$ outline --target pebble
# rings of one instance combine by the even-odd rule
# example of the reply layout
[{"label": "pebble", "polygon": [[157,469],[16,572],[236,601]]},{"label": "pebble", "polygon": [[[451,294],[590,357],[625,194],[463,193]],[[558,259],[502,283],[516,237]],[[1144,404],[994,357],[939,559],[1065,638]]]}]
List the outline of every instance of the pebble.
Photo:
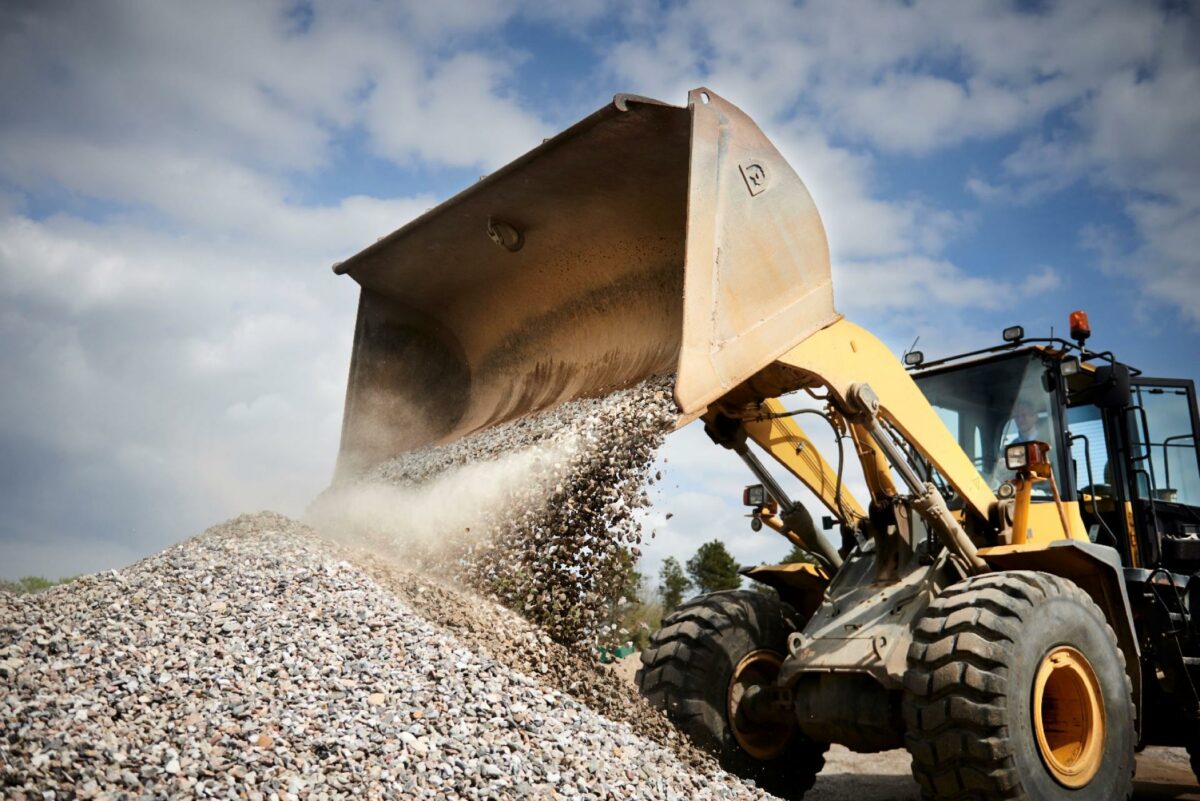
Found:
[{"label": "pebble", "polygon": [[[328,490],[310,506],[308,518],[325,534],[363,545],[412,569],[450,576],[503,603],[543,629],[556,642],[582,647],[620,644],[629,638],[612,625],[614,609],[625,603],[627,569],[636,561],[643,535],[636,512],[649,504],[646,488],[656,452],[679,418],[673,398],[673,376],[653,378],[602,397],[574,400],[531,416],[480,431],[451,443],[404,453]],[[508,490],[480,511],[480,522],[466,531],[458,530],[458,516],[444,517],[444,530],[430,521],[439,504],[425,500],[419,525],[406,517],[362,518],[353,511],[356,502],[381,488],[394,487],[445,493],[448,476],[486,464],[509,465],[502,459],[521,455],[519,482],[506,475]]]},{"label": "pebble", "polygon": [[[480,598],[471,614],[496,620],[490,630],[468,636],[423,616],[397,586],[374,579],[372,570],[346,560],[349,552],[296,522],[269,512],[234,519],[122,571],[86,576],[34,596],[0,595],[0,661],[8,666],[0,682],[0,787],[12,797],[376,798],[491,798],[539,797],[747,799],[768,798],[752,786],[616,721],[530,673],[514,669],[477,645],[494,631],[507,631],[515,615]],[[247,623],[229,633],[214,625],[216,617],[236,609]],[[513,724],[514,706],[536,712],[541,726]],[[435,600],[447,591],[430,582],[424,594]],[[512,630],[545,639],[525,621]],[[364,703],[379,692],[384,704]],[[645,778],[629,784],[628,771]]]}]

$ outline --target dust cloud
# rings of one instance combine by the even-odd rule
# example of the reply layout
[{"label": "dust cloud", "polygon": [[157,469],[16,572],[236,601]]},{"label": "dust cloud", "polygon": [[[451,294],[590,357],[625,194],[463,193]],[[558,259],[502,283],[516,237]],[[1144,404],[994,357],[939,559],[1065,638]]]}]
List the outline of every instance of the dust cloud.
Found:
[{"label": "dust cloud", "polygon": [[506,604],[562,643],[595,642],[607,633],[607,620],[625,592],[629,569],[638,557],[642,533],[638,511],[649,504],[645,489],[656,451],[680,416],[673,400],[673,377],[657,377],[602,397],[574,400],[537,414],[484,430],[448,444],[404,452],[330,488],[311,505],[307,518],[318,530],[355,546],[364,546],[406,568],[450,576]]},{"label": "dust cloud", "polygon": [[378,477],[336,485],[317,499],[308,510],[307,523],[343,544],[367,548],[378,555],[419,570],[454,576],[456,567],[464,567],[475,548],[490,541],[499,522],[513,518],[565,477],[565,465],[577,447],[577,438],[568,436],[491,459],[449,467],[418,484],[395,484]]}]

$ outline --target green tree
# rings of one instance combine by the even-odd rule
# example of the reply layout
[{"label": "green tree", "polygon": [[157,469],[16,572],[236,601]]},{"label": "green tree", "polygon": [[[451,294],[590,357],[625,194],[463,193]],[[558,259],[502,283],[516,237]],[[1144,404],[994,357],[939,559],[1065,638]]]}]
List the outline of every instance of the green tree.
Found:
[{"label": "green tree", "polygon": [[645,620],[659,618],[657,604],[649,605],[644,601],[646,579],[637,569],[637,558],[628,550],[623,548],[618,550],[605,563],[608,611],[603,620],[608,629],[598,637],[598,644],[606,648],[614,649],[631,641],[640,650],[648,646],[649,627]]},{"label": "green tree", "polygon": [[801,563],[818,563],[810,552],[797,545],[793,544],[792,550],[785,556],[780,564]]},{"label": "green tree", "polygon": [[658,588],[662,601],[664,615],[668,614],[681,604],[685,594],[692,587],[692,583],[685,575],[679,562],[674,557],[667,557],[663,562],[659,575],[660,583]]},{"label": "green tree", "polygon": [[0,580],[0,592],[7,592],[15,594],[25,594],[41,592],[51,587],[73,581],[75,577],[65,577],[53,580],[38,576],[26,576],[16,580]]},{"label": "green tree", "polygon": [[741,584],[740,566],[720,540],[714,540],[700,546],[696,553],[687,563],[687,572],[695,586],[703,593],[739,588]]}]

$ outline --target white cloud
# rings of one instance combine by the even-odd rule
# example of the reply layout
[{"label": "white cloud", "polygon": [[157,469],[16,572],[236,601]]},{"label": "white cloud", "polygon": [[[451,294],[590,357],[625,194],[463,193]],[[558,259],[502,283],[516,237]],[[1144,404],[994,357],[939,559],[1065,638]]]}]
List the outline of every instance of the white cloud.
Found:
[{"label": "white cloud", "polygon": [[43,225],[21,216],[0,217],[0,275],[4,276],[0,297],[53,305],[59,310],[75,313],[134,295],[145,296],[166,290],[170,282],[170,274],[133,261],[121,250],[98,251],[81,241],[56,235],[51,226]]},{"label": "white cloud", "polygon": [[[329,271],[330,256],[305,243],[164,233],[132,223],[95,224],[64,217],[37,221],[11,216],[0,221],[0,333],[11,345],[0,358],[6,415],[0,422],[0,445],[10,466],[20,465],[29,486],[10,500],[0,522],[8,538],[25,530],[42,494],[54,486],[63,499],[57,521],[37,520],[39,535],[52,542],[82,535],[152,550],[225,516],[265,505],[298,514],[329,478],[336,453],[358,285]],[[375,204],[345,203],[323,224],[344,227],[366,241],[391,229],[391,220],[375,214]],[[277,208],[270,217],[283,232],[309,224],[322,210]],[[64,552],[63,573],[98,566],[71,560],[91,552]],[[98,500],[87,497],[101,485],[107,488]],[[127,528],[135,520],[142,531]]]},{"label": "white cloud", "polygon": [[[0,375],[6,413],[0,421],[0,443],[23,481],[0,518],[5,531],[37,531],[64,543],[85,533],[107,543],[138,542],[143,552],[228,514],[268,504],[296,512],[328,478],[336,451],[357,287],[328,267],[436,203],[434,196],[313,198],[319,184],[360,148],[403,166],[495,168],[551,132],[562,109],[524,105],[518,80],[533,53],[508,41],[509,26],[531,20],[570,31],[585,65],[594,47],[589,27],[604,22],[605,76],[618,88],[681,102],[687,89],[707,83],[757,119],[811,188],[830,234],[842,307],[866,314],[877,333],[961,345],[982,339],[971,312],[1006,308],[1006,298],[1055,289],[1063,273],[1048,265],[1004,281],[982,279],[944,255],[947,243],[973,229],[977,217],[924,197],[901,196],[882,182],[876,152],[926,155],[933,170],[939,150],[975,140],[1023,139],[1002,170],[973,172],[967,189],[984,201],[1033,202],[1078,180],[1122,194],[1139,238],[1131,243],[1099,227],[1087,233],[1109,271],[1135,271],[1152,299],[1196,312],[1200,169],[1192,139],[1200,126],[1194,27],[1138,3],[1059,3],[1033,15],[988,2],[721,2],[596,4],[315,2],[310,17],[287,3],[144,4],[130,1],[98,5],[6,5],[0,12],[0,246]],[[773,537],[749,535],[735,495],[749,478],[737,459],[690,430],[667,445],[671,465],[694,468],[677,481],[693,496],[669,496],[676,515],[662,526],[664,541],[695,545],[714,536],[736,536],[735,553],[747,563],[787,549]],[[570,91],[595,99],[597,74],[585,72]],[[1063,125],[1041,135],[1048,114]]]},{"label": "white cloud", "polygon": [[849,290],[841,293],[842,302],[846,307],[869,315],[878,310],[932,307],[940,310],[972,308],[993,309],[1001,308],[1010,303],[1017,289],[1000,281],[970,276],[948,261],[913,256],[902,258],[841,264],[835,274],[836,284]]},{"label": "white cloud", "polygon": [[[1200,204],[1193,204],[1189,199],[1177,197],[1172,199],[1131,201],[1128,205],[1140,242],[1128,245],[1119,233],[1103,226],[1087,226],[1080,233],[1081,244],[1095,254],[1102,270],[1110,276],[1133,279],[1139,283],[1145,299],[1153,303],[1175,308],[1196,327],[1200,327],[1200,252]],[[1149,311],[1141,310],[1142,318],[1154,317]]]},{"label": "white cloud", "polygon": [[387,80],[377,81],[366,102],[366,124],[378,153],[396,161],[436,161],[459,166],[480,165],[490,169],[506,163],[539,143],[551,132],[532,115],[524,111],[502,89],[511,72],[510,67],[474,53],[452,57],[424,74],[413,74],[411,66],[398,72],[386,71]]},{"label": "white cloud", "polygon": [[1074,19],[1083,25],[1079,35],[1061,38],[1062,51],[1050,60],[1071,76],[1071,91],[1059,105],[1065,119],[1047,130],[1031,133],[1004,162],[1004,171],[991,180],[973,175],[966,188],[983,201],[1029,204],[1081,182],[1095,189],[1115,192],[1121,199],[1137,240],[1125,243],[1126,235],[1090,223],[1079,232],[1081,241],[1098,253],[1101,268],[1114,277],[1135,277],[1142,293],[1135,301],[1174,309],[1195,324],[1200,324],[1196,301],[1200,300],[1200,262],[1197,258],[1197,224],[1200,220],[1200,158],[1193,143],[1200,125],[1200,55],[1194,46],[1200,25],[1188,10],[1165,11],[1147,4],[1117,5],[1091,9],[1084,19],[1069,10],[1075,4],[1062,4],[1054,17]]},{"label": "white cloud", "polygon": [[1022,283],[1022,290],[1029,295],[1034,295],[1046,292],[1058,288],[1061,284],[1061,277],[1055,269],[1047,265],[1043,265],[1035,272],[1029,275]]},{"label": "white cloud", "polygon": [[888,74],[877,82],[848,92],[841,99],[831,98],[832,113],[843,127],[867,136],[874,145],[884,150],[925,154],[941,146],[957,143],[965,138],[1001,134],[1015,127],[1024,115],[1025,102],[1002,88],[982,82],[977,85],[965,85],[942,77],[923,74]]},{"label": "white cloud", "polygon": [[[256,199],[287,191],[278,176],[287,170],[313,171],[333,163],[338,138],[362,131],[378,153],[397,161],[493,167],[539,142],[545,124],[519,104],[508,84],[520,54],[497,47],[494,28],[516,9],[480,3],[442,3],[435,14],[425,5],[317,4],[308,27],[297,29],[286,4],[206,3],[202,7],[118,2],[101,10],[90,6],[46,6],[0,17],[0,105],[17,111],[0,132],[0,169],[7,178],[35,191],[51,184],[98,199],[144,204],[182,218],[222,222],[254,216]],[[455,37],[456,53],[444,55],[446,37]]]},{"label": "white cloud", "polygon": [[835,258],[854,259],[894,256],[916,252],[934,254],[970,221],[964,214],[934,208],[918,199],[884,200],[879,197],[872,156],[834,144],[808,89],[816,86],[830,43],[813,41],[823,33],[835,34],[841,29],[824,31],[822,19],[831,9],[820,4],[802,9],[769,1],[736,8],[724,3],[698,2],[674,8],[613,50],[606,61],[617,82],[677,103],[691,87],[706,85],[737,104],[764,129],[805,182],[820,210]]}]

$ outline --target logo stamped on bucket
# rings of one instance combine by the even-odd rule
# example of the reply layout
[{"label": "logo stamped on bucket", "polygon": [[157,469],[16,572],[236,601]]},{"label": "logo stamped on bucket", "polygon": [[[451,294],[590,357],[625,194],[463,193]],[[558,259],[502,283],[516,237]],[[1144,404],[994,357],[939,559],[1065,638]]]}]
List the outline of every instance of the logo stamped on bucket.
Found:
[{"label": "logo stamped on bucket", "polygon": [[769,178],[766,168],[760,162],[754,161],[748,161],[740,164],[740,169],[749,191],[752,196],[757,196],[768,188]]}]

